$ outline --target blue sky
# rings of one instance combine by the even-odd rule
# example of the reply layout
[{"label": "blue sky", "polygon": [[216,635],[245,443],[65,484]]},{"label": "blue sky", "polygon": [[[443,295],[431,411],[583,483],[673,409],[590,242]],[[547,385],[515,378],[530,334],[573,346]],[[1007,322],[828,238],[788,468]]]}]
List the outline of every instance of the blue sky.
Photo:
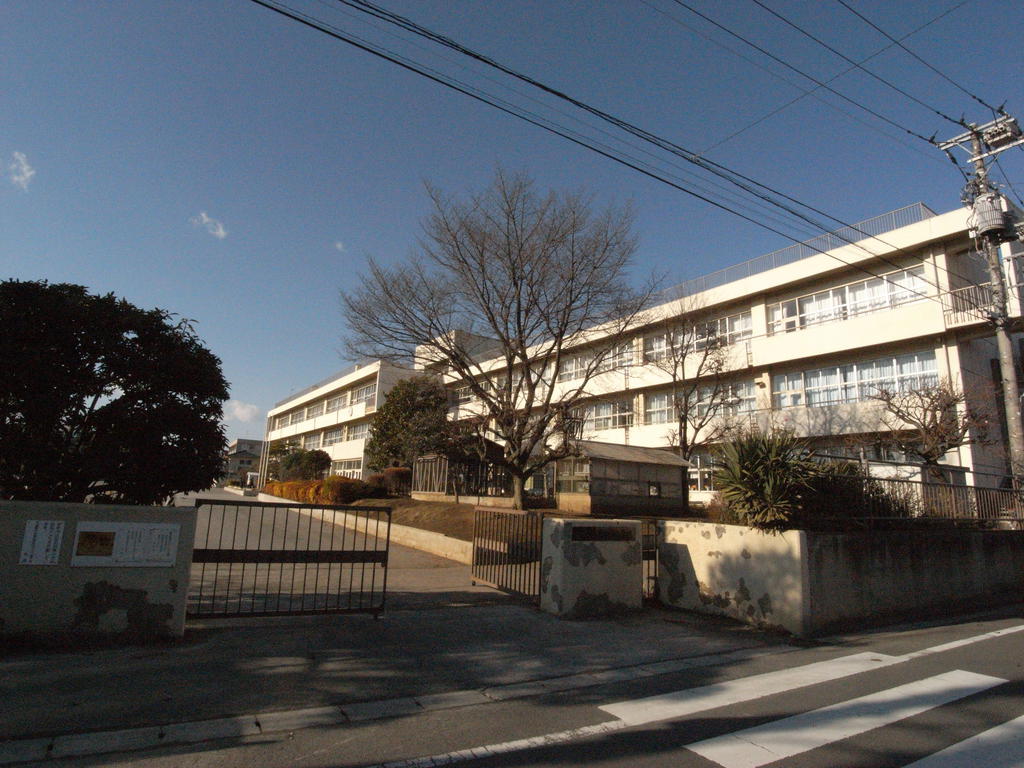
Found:
[{"label": "blue sky", "polygon": [[[273,403],[343,367],[338,292],[356,286],[368,255],[389,263],[413,253],[427,205],[424,181],[453,193],[485,187],[498,166],[530,174],[540,186],[588,190],[601,205],[631,203],[637,212],[637,278],[663,274],[666,286],[783,247],[791,241],[244,0],[85,3],[48,1],[4,4],[0,22],[0,277],[78,283],[194,319],[200,336],[221,359],[232,388],[226,415],[228,437],[262,437],[264,413]],[[702,152],[795,97],[814,85],[670,0],[379,1],[383,5],[554,87],[695,151]],[[828,93],[802,100],[707,153],[708,157],[851,223],[921,200],[939,212],[957,207],[962,178],[939,151]],[[970,92],[1023,118],[1024,9],[1017,0],[846,0],[849,5],[897,38],[954,9],[904,41],[909,48]],[[444,55],[330,0],[292,0],[293,7],[603,140],[594,117],[578,123],[570,107],[540,97],[450,53]],[[687,4],[822,81],[850,66],[748,0],[691,0]],[[889,44],[835,0],[762,2],[857,61]],[[896,47],[864,65],[937,110],[979,122],[992,118],[984,107]],[[952,137],[959,128],[856,70],[834,81],[834,88],[922,136]],[[1007,178],[1024,195],[1024,152],[1013,150],[1000,159]],[[682,176],[663,153],[651,159],[660,171]],[[786,233],[806,238],[811,232],[785,223]],[[635,139],[619,151],[641,152]],[[775,226],[762,210],[751,215]]]}]

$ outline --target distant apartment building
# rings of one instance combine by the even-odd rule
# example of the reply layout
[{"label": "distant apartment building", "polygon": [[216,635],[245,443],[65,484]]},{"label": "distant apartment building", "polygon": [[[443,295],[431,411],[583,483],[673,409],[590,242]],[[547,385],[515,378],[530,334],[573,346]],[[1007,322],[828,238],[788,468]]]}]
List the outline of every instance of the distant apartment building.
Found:
[{"label": "distant apartment building", "polygon": [[323,450],[332,458],[330,473],[362,480],[368,473],[364,453],[365,443],[374,414],[385,395],[399,380],[410,375],[410,371],[379,360],[344,370],[277,403],[268,413],[265,444],[260,465],[260,483],[266,482],[270,449],[274,446],[289,443],[307,450]]},{"label": "distant apartment building", "polygon": [[230,443],[224,455],[224,479],[245,482],[249,472],[258,472],[263,446],[263,441],[254,439],[236,439]]},{"label": "distant apartment building", "polygon": [[[670,376],[656,364],[673,340],[668,330],[679,314],[698,306],[707,323],[707,337],[728,344],[727,384],[730,395],[720,415],[741,426],[788,428],[824,453],[898,462],[906,460],[888,449],[880,404],[871,397],[880,388],[901,391],[947,380],[995,415],[988,442],[962,446],[944,457],[957,480],[982,485],[997,485],[1007,470],[996,348],[989,320],[991,297],[985,259],[977,253],[966,208],[939,215],[918,204],[865,221],[837,235],[831,233],[690,281],[665,293],[630,340],[606,358],[604,369],[588,386],[589,401],[581,410],[584,440],[672,449],[676,427]],[[1002,244],[1001,254],[1010,295],[1009,314],[1021,316],[1019,261],[1021,242]],[[586,368],[587,348],[583,345],[562,362],[553,386],[570,388]],[[689,486],[698,493],[711,490],[710,454],[705,451],[689,470]],[[477,413],[470,391],[453,380],[452,419]],[[573,482],[576,489],[588,485],[585,462],[575,461]],[[483,371],[502,376],[502,360],[482,361]]]}]

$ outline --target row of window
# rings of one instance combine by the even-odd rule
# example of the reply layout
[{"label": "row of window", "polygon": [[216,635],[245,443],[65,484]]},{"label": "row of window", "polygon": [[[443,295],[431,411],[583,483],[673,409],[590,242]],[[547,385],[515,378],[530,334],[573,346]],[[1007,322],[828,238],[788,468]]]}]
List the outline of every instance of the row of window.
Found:
[{"label": "row of window", "polygon": [[355,424],[343,425],[319,432],[315,432],[302,436],[302,447],[306,450],[315,450],[327,447],[343,442],[364,439],[368,436],[370,422],[362,422]]},{"label": "row of window", "polygon": [[338,475],[355,479],[361,479],[362,475],[362,459],[351,459],[332,462],[330,472],[333,475]]},{"label": "row of window", "polygon": [[[927,298],[929,285],[926,281],[924,266],[920,265],[768,305],[768,334],[790,332],[814,325],[886,309]],[[672,351],[687,348],[691,351],[702,350],[713,344],[732,344],[753,337],[752,313],[748,311],[714,320],[687,331],[654,333],[643,338],[643,363],[657,362],[670,357]],[[590,353],[581,353],[564,359],[557,376],[558,381],[570,381],[584,377],[594,361]],[[632,343],[624,343],[610,352],[598,367],[599,372],[633,365],[636,361]]]},{"label": "row of window", "polygon": [[[703,387],[697,391],[698,400],[695,404],[695,413],[702,419],[711,408],[717,414],[730,415],[750,413],[756,411],[756,388],[753,381],[725,383],[722,388]],[[633,398],[619,400],[593,403],[577,409],[576,415],[582,422],[584,434],[600,430],[634,426]],[[677,417],[674,399],[671,392],[656,392],[646,394],[644,398],[643,424],[649,425],[674,423]]]},{"label": "row of window", "polygon": [[772,376],[772,403],[774,408],[804,405],[813,406],[864,401],[868,400],[880,390],[899,392],[930,386],[938,382],[937,364],[934,351],[886,357],[864,362],[830,366],[794,373]]},{"label": "row of window", "polygon": [[[643,363],[657,362],[668,358],[673,350],[688,349],[692,351],[702,350],[713,344],[733,344],[752,337],[752,316],[749,311],[708,322],[688,331],[662,332],[643,337]],[[583,378],[593,365],[593,353],[585,352],[564,358],[556,380],[562,382]],[[624,342],[608,352],[596,370],[600,372],[623,368],[637,363],[633,342]]]},{"label": "row of window", "polygon": [[319,401],[308,406],[277,416],[274,423],[274,429],[278,429],[337,411],[344,407],[353,406],[364,402],[370,403],[375,401],[377,390],[375,381],[352,389]]},{"label": "row of window", "polygon": [[[868,401],[880,390],[899,392],[935,385],[938,381],[937,363],[934,350],[915,353],[891,356],[863,362],[831,366],[773,376],[772,408],[777,409],[801,405],[814,406]],[[757,410],[756,386],[752,380],[727,383],[717,391],[710,386],[699,389],[695,410],[696,416],[701,419],[711,410],[718,414],[731,416],[752,413]],[[582,420],[584,433],[633,426],[635,422],[633,399],[627,397],[620,400],[593,403],[577,409],[576,416]],[[674,399],[671,392],[653,392],[644,395],[643,424],[649,425],[674,423],[677,417]]]},{"label": "row of window", "polygon": [[927,298],[929,286],[925,279],[923,265],[892,272],[868,279],[773,304],[768,306],[768,334],[791,332],[809,326],[891,308]]}]

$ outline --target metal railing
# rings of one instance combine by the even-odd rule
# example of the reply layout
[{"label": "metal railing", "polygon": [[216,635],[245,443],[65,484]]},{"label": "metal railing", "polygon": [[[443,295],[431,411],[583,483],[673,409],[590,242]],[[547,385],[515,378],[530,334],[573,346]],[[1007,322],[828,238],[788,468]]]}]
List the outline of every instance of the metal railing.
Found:
[{"label": "metal railing", "polygon": [[187,614],[194,617],[361,612],[380,614],[385,606],[391,511],[388,507],[358,507],[197,499],[197,524]]},{"label": "metal railing", "polygon": [[[563,516],[557,512],[522,511],[488,508],[477,508],[475,515],[473,550],[472,577],[475,583],[486,585],[536,601],[540,598],[543,519],[549,515]],[[644,599],[657,598],[658,556],[659,533],[658,518],[640,518],[643,574],[642,590]]]},{"label": "metal railing", "polygon": [[942,295],[943,312],[946,325],[951,327],[985,321],[989,320],[994,310],[991,283],[985,283],[980,285],[973,285],[951,291]]},{"label": "metal railing", "polygon": [[813,238],[697,278],[686,281],[664,291],[654,298],[653,305],[675,300],[742,279],[831,250],[925,220],[937,214],[922,203],[916,203]]},{"label": "metal railing", "polygon": [[894,478],[868,478],[854,477],[845,479],[836,478],[826,494],[821,494],[814,510],[808,512],[807,523],[820,522],[829,528],[847,520],[853,527],[872,527],[875,521],[954,521],[958,524],[973,527],[991,527],[996,523],[1007,522],[1024,527],[1024,491]]}]

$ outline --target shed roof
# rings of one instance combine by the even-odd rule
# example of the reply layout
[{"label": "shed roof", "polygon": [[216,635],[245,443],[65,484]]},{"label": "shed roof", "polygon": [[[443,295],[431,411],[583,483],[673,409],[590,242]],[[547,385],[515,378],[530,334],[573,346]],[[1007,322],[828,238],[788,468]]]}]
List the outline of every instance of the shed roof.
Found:
[{"label": "shed roof", "polygon": [[578,441],[576,444],[581,455],[592,458],[635,463],[657,464],[684,467],[691,466],[689,462],[666,450],[648,447],[623,445],[593,441]]}]

